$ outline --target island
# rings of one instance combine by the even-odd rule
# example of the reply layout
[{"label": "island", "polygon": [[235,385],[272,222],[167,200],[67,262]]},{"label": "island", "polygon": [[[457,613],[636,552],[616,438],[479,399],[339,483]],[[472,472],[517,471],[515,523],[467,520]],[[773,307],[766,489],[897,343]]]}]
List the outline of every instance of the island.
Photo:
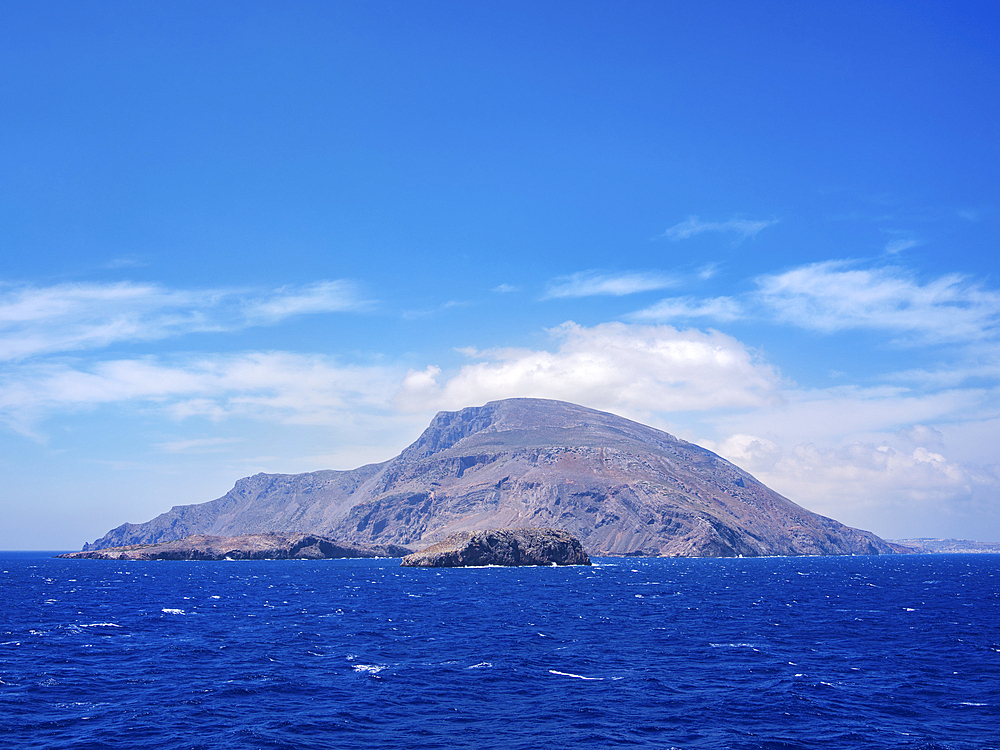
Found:
[{"label": "island", "polygon": [[576,537],[590,554],[677,557],[750,557],[784,555],[869,555],[908,553],[914,550],[811,512],[775,492],[742,469],[710,451],[652,427],[578,405],[545,399],[513,398],[438,414],[412,444],[391,460],[346,470],[325,469],[301,474],[258,474],[238,480],[230,492],[206,503],[180,504],[144,523],[124,523],[82,548],[87,551],[164,542],[199,534],[234,535],[307,532],[358,545],[403,545],[418,551],[454,532],[529,526],[564,529]]},{"label": "island", "polygon": [[552,528],[510,528],[458,532],[420,551],[404,557],[400,566],[413,567],[545,566],[554,565],[590,565],[591,561],[578,539],[566,531]]},{"label": "island", "polygon": [[392,544],[361,544],[345,543],[319,535],[302,533],[263,533],[232,536],[191,535],[182,539],[157,543],[121,546],[63,554],[57,557],[72,559],[149,560],[266,560],[299,559],[382,558],[404,557],[412,552],[410,548]]}]

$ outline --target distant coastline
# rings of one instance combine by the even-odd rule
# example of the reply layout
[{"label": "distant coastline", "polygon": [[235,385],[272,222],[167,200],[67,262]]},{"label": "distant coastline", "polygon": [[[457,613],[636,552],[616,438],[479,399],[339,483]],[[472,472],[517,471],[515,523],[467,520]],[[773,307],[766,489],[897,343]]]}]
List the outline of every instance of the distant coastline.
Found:
[{"label": "distant coastline", "polygon": [[886,540],[891,543],[911,547],[919,552],[928,553],[963,553],[986,554],[1000,554],[1000,543],[992,543],[958,539],[918,538],[900,539]]}]

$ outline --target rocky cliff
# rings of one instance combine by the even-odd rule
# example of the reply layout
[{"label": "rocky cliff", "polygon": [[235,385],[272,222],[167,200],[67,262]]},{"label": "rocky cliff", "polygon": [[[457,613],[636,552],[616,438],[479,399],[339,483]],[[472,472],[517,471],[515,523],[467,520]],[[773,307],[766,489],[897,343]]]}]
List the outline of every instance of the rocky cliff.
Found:
[{"label": "rocky cliff", "polygon": [[356,543],[388,543],[422,548],[456,532],[493,528],[557,527],[571,532],[593,554],[629,554],[683,556],[740,556],[824,554],[875,554],[902,551],[871,534],[812,513],[767,488],[748,473],[711,452],[650,427],[614,415],[563,402],[535,399],[510,399],[437,415],[419,438],[393,460],[348,471],[322,471],[297,475],[256,475],[242,480],[224,497],[203,504],[178,506],[146,523],[121,525],[85,549],[174,540],[193,534],[235,535],[248,533],[306,531]]},{"label": "rocky cliff", "polygon": [[505,566],[591,565],[591,561],[578,540],[567,532],[555,529],[496,529],[457,533],[420,551],[402,558],[401,567],[446,567]]}]

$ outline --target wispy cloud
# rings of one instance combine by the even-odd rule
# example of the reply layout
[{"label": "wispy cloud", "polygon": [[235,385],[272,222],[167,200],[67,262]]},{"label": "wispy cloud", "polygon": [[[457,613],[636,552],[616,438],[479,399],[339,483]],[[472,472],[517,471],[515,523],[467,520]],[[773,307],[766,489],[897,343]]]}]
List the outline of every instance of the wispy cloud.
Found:
[{"label": "wispy cloud", "polygon": [[218,437],[214,438],[204,438],[158,443],[155,446],[169,453],[185,453],[192,452],[196,453],[217,452],[224,450],[228,446],[244,441],[240,438],[225,438]]},{"label": "wispy cloud", "polygon": [[510,293],[514,292],[519,291],[519,287],[504,283],[494,287],[492,291],[499,293]]},{"label": "wispy cloud", "polygon": [[362,299],[353,283],[342,280],[323,281],[300,287],[285,286],[264,297],[245,299],[244,306],[248,321],[262,320],[272,322],[298,315],[337,312],[356,311],[370,307],[371,303]]},{"label": "wispy cloud", "polygon": [[473,303],[468,300],[448,300],[432,308],[406,310],[401,313],[401,317],[405,320],[415,320],[432,317],[440,314],[452,309],[470,307]]},{"label": "wispy cloud", "polygon": [[647,321],[667,321],[680,318],[706,317],[725,322],[736,320],[743,316],[743,306],[731,297],[722,297],[703,299],[691,297],[678,297],[665,299],[653,305],[628,316],[630,320]]},{"label": "wispy cloud", "polygon": [[717,274],[720,264],[717,262],[712,262],[704,265],[697,270],[697,277],[702,280],[706,281],[712,278]]},{"label": "wispy cloud", "polygon": [[62,362],[19,365],[0,373],[0,419],[20,433],[33,434],[37,424],[54,414],[80,412],[111,404],[135,404],[177,420],[195,416],[215,421],[235,417],[248,417],[281,424],[332,424],[359,410],[385,408],[405,373],[401,368],[342,364],[329,357],[281,352],[247,352],[238,354],[179,358],[116,359],[81,366]]},{"label": "wispy cloud", "polygon": [[[805,265],[779,273],[763,275],[755,280],[757,288],[737,297],[700,298],[692,296],[668,298],[627,316],[630,321],[665,321],[681,318],[709,318],[723,323],[743,319],[785,324],[824,333],[857,330],[881,331],[893,335],[897,343],[916,344],[953,343],[968,348],[994,342],[1000,333],[1000,290],[988,288],[960,274],[949,274],[925,281],[918,280],[913,272],[900,266],[865,267],[858,262],[839,260]],[[968,350],[975,355],[977,367],[996,371],[995,360],[988,352]]]},{"label": "wispy cloud", "polygon": [[898,238],[888,241],[883,251],[888,255],[896,255],[906,250],[920,245],[920,241],[910,238]]},{"label": "wispy cloud", "polygon": [[0,285],[0,360],[16,360],[41,354],[100,348],[119,342],[156,340],[188,333],[230,331],[258,325],[272,324],[292,316],[365,309],[369,305],[349,281],[324,281],[309,285],[294,287],[287,286],[268,293],[250,290],[220,289],[171,289],[159,285],[128,282],[111,283],[63,284],[45,287]]},{"label": "wispy cloud", "polygon": [[781,273],[759,277],[757,298],[779,321],[826,333],[854,329],[880,330],[900,334],[907,339],[929,342],[968,342],[995,337],[1000,319],[1000,292],[986,288],[959,274],[950,274],[922,283],[911,273],[901,267],[859,268],[846,261],[829,261],[804,266]]},{"label": "wispy cloud", "polygon": [[736,219],[720,222],[708,222],[702,221],[696,216],[691,216],[685,220],[667,229],[661,236],[674,241],[683,240],[706,232],[725,233],[735,233],[742,239],[752,237],[764,229],[777,223],[779,220],[754,220]]},{"label": "wispy cloud", "polygon": [[653,272],[602,273],[597,271],[585,271],[568,276],[560,277],[550,282],[543,299],[584,297],[591,296],[620,296],[672,287],[680,283],[675,277]]},{"label": "wispy cloud", "polygon": [[104,264],[104,269],[138,268],[148,265],[146,261],[135,255],[124,255],[113,259]]}]

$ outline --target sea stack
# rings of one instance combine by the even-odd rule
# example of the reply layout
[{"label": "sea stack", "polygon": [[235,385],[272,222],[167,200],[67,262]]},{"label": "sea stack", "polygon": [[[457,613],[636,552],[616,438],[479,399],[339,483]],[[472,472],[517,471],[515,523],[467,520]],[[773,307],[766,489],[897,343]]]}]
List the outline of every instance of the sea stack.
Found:
[{"label": "sea stack", "polygon": [[538,529],[523,528],[519,529],[492,529],[469,532],[459,532],[420,551],[404,557],[400,566],[411,567],[463,567],[504,566],[590,565],[591,561],[578,540],[566,531],[548,528]]}]

